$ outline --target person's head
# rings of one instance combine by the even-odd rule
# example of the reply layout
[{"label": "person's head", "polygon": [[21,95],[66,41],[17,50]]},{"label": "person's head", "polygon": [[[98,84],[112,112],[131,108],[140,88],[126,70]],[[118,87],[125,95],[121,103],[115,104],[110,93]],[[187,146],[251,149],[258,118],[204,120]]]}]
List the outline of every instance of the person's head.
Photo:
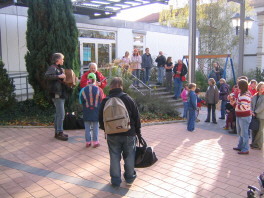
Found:
[{"label": "person's head", "polygon": [[138,49],[134,49],[133,52],[133,56],[139,56],[139,52]]},{"label": "person's head", "polygon": [[128,57],[129,56],[129,52],[127,50],[125,53],[125,57]]},{"label": "person's head", "polygon": [[159,53],[160,56],[164,54],[163,53],[161,50]]},{"label": "person's head", "polygon": [[190,83],[188,86],[189,90],[195,91],[196,87],[196,84],[194,83]]},{"label": "person's head", "polygon": [[263,93],[264,95],[264,82],[259,82],[257,86],[257,89],[258,93],[262,95]]},{"label": "person's head", "polygon": [[183,63],[181,59],[178,59],[178,64],[182,64]]},{"label": "person's head", "polygon": [[147,54],[149,54],[149,48],[145,48],[146,55]]},{"label": "person's head", "polygon": [[52,56],[51,60],[52,64],[61,65],[63,65],[64,61],[64,55],[61,53],[54,53]]},{"label": "person's head", "polygon": [[89,67],[90,72],[95,73],[96,73],[97,69],[97,64],[92,62],[93,63],[89,63],[88,67]]},{"label": "person's head", "polygon": [[214,79],[215,78],[209,78],[208,80],[208,84],[211,85],[215,85],[216,83]]},{"label": "person's head", "polygon": [[167,57],[167,61],[168,63],[172,62],[172,57]]},{"label": "person's head", "polygon": [[240,79],[238,82],[238,87],[240,90],[241,95],[245,94],[248,90],[248,82],[244,79]]},{"label": "person's head", "polygon": [[256,89],[257,85],[257,81],[253,79],[252,79],[249,84],[249,86],[250,86],[254,89]]},{"label": "person's head", "polygon": [[219,81],[220,84],[225,84],[226,82],[227,81],[223,78],[222,77]]},{"label": "person's head", "polygon": [[214,62],[213,65],[215,69],[218,69],[220,66],[218,62]]},{"label": "person's head", "polygon": [[88,79],[88,83],[90,84],[94,84],[96,81],[96,75],[93,73],[89,73],[87,77]]},{"label": "person's head", "polygon": [[246,80],[247,84],[248,82],[248,78],[245,76],[240,76],[239,78],[238,76],[237,82],[242,79]]},{"label": "person's head", "polygon": [[118,77],[114,77],[111,82],[110,85],[110,90],[114,89],[119,88],[123,89],[123,82],[122,78]]},{"label": "person's head", "polygon": [[200,88],[196,88],[195,91],[195,92],[198,96],[200,93]]},{"label": "person's head", "polygon": [[186,83],[185,85],[184,83],[184,87],[187,91],[189,89],[188,86],[190,86]]}]

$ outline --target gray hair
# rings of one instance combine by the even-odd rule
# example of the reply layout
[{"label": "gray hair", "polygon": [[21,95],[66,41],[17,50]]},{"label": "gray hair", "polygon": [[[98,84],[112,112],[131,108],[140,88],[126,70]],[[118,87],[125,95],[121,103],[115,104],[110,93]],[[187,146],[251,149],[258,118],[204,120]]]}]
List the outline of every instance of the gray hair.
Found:
[{"label": "gray hair", "polygon": [[57,62],[60,58],[64,58],[64,55],[61,53],[56,53],[52,54],[51,60],[52,64],[56,64]]},{"label": "gray hair", "polygon": [[96,68],[97,71],[97,67],[98,68],[96,63],[92,62],[90,63],[89,63],[88,67],[89,69],[91,65],[94,65]]}]

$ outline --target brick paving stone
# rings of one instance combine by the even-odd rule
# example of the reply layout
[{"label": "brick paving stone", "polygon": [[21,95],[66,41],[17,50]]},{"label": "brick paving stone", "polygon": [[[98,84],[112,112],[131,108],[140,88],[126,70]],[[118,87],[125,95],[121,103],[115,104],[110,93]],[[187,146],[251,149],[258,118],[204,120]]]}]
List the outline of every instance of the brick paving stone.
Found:
[{"label": "brick paving stone", "polygon": [[[128,188],[123,181],[120,188],[129,192],[141,192],[142,197],[196,197],[224,197],[228,198],[245,197],[248,185],[254,185],[258,187],[257,176],[264,171],[262,166],[264,162],[263,151],[250,151],[250,155],[244,156],[239,155],[231,148],[237,145],[238,138],[223,131],[220,126],[225,124],[220,119],[218,125],[209,124],[202,122],[196,124],[196,133],[187,133],[186,128],[186,123],[181,123],[147,126],[142,128],[142,134],[149,145],[153,146],[159,160],[154,166],[144,169],[137,169],[137,178],[132,187]],[[49,175],[38,175],[18,169],[9,167],[10,163],[6,166],[0,165],[0,196],[18,195],[22,193],[29,197],[91,197],[123,197],[117,192],[113,193],[108,185],[110,180],[109,171],[109,155],[107,145],[102,131],[98,132],[101,146],[95,149],[85,147],[83,142],[84,130],[78,130],[66,131],[71,137],[76,136],[76,142],[62,142],[53,138],[54,132],[52,128],[0,128],[0,162],[4,159],[61,174],[58,178],[49,178]],[[73,183],[69,183],[63,178],[68,176],[90,182],[94,188]],[[96,187],[97,183],[106,186],[105,190]],[[201,116],[207,115],[202,112]],[[122,163],[122,174],[123,172],[123,161]],[[133,193],[128,195],[133,196]]]}]

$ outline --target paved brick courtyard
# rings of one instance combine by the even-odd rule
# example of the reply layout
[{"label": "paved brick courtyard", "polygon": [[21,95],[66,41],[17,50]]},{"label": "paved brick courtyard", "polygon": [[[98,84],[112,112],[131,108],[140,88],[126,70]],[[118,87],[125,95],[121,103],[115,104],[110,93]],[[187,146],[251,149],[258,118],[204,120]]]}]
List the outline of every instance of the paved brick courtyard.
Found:
[{"label": "paved brick courtyard", "polygon": [[246,197],[247,185],[258,185],[256,177],[264,170],[264,162],[263,151],[251,150],[249,155],[243,156],[239,155],[231,149],[237,144],[237,137],[226,133],[221,129],[224,122],[219,120],[218,125],[201,122],[197,124],[196,131],[192,133],[186,131],[186,123],[177,123],[161,125],[146,126],[142,128],[142,133],[149,145],[153,146],[159,160],[156,164],[149,168],[137,169],[138,176],[133,185],[129,189],[123,181],[121,188],[113,188],[109,183],[109,156],[104,134],[100,131],[101,146],[97,148],[85,148],[84,139],[84,130],[76,130],[68,131],[70,138],[68,142],[59,141],[52,137],[54,132],[52,128],[0,128],[0,198],[12,197],[16,198],[37,197],[61,197],[65,198],[76,197],[96,197],[101,198],[108,197],[134,197],[138,198],[167,197],[228,197],[232,198]]}]

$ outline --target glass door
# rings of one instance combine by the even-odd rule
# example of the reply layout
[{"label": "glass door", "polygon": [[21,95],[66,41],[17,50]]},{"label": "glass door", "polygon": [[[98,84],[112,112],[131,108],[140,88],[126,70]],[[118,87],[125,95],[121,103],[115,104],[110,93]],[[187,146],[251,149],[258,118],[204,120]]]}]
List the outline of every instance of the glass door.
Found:
[{"label": "glass door", "polygon": [[104,67],[106,65],[110,63],[110,56],[111,58],[110,54],[111,50],[110,52],[110,45],[108,44],[104,44],[98,43],[98,67]]}]

